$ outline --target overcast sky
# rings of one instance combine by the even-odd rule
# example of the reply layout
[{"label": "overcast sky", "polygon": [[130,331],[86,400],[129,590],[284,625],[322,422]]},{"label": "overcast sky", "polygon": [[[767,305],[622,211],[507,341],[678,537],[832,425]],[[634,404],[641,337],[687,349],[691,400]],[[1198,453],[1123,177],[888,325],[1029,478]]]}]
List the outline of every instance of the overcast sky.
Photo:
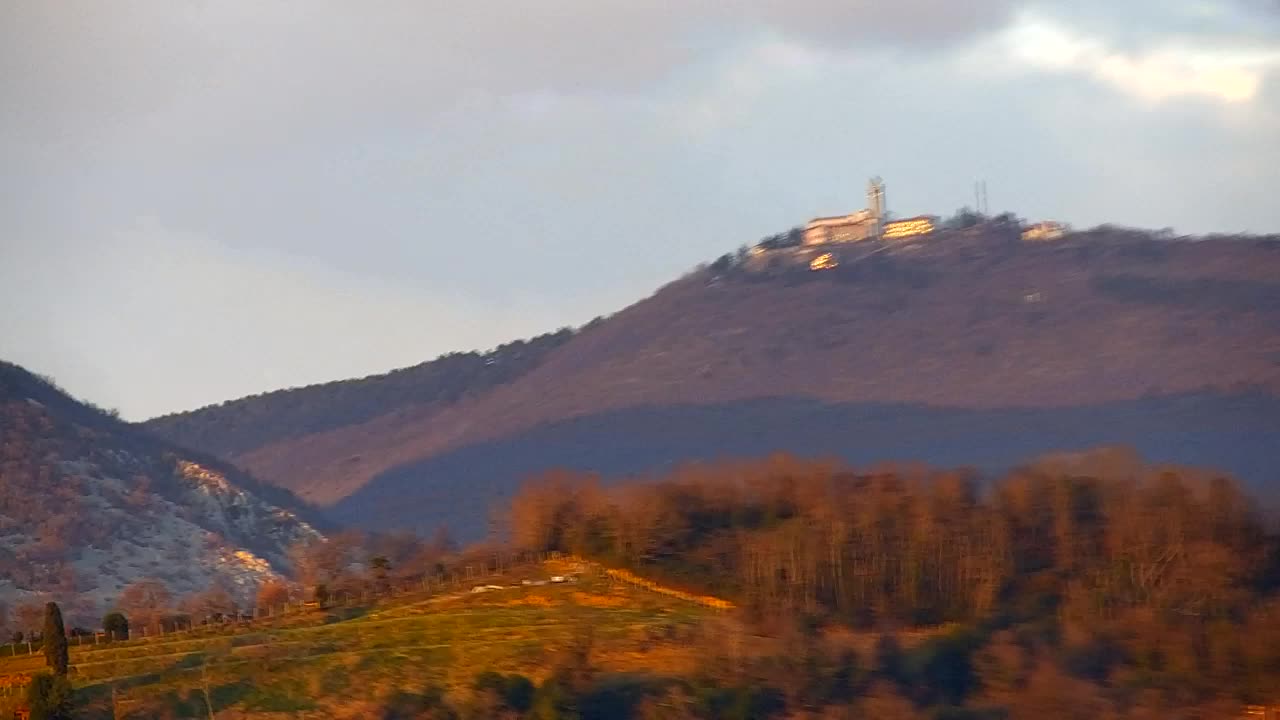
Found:
[{"label": "overcast sky", "polygon": [[991,210],[1089,225],[1107,222],[1190,231],[1280,231],[1280,6],[1279,0],[740,0],[343,1],[128,0],[0,0],[0,357],[52,376],[70,392],[138,419],[271,389],[385,371],[456,350],[484,348],[616,311],[699,263],[815,216],[860,209],[867,177],[884,176],[891,211],[948,214],[971,200],[974,179],[987,179]]}]

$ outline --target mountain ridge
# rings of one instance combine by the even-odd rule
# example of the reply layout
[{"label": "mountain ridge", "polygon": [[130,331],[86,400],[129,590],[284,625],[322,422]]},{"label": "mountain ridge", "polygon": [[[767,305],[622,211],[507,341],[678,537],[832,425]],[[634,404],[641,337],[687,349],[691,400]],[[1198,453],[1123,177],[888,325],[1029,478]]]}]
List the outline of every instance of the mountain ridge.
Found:
[{"label": "mountain ridge", "polygon": [[[573,337],[571,331],[563,329],[524,340],[511,341],[486,352],[453,352],[416,365],[362,377],[265,392],[191,410],[166,414],[140,423],[154,433],[186,447],[204,447],[210,452],[231,456],[261,445],[265,441],[276,441],[355,424],[417,405],[447,404],[457,400],[462,393],[511,380],[536,365],[545,354]],[[199,426],[201,417],[214,425],[238,412],[252,419],[213,431]]]},{"label": "mountain ridge", "polygon": [[[1104,228],[1072,235],[1056,243],[1024,244],[1005,227],[952,231],[876,254],[851,244],[835,271],[809,272],[804,248],[782,249],[691,273],[641,301],[571,334],[507,380],[454,391],[451,402],[406,404],[368,419],[243,449],[227,458],[315,502],[333,507],[377,477],[460,449],[494,443],[558,423],[636,408],[689,404],[716,407],[762,398],[797,398],[832,404],[882,403],[970,409],[1073,408],[1192,393],[1208,396],[1252,391],[1271,398],[1280,394],[1280,244],[1271,238],[1164,240],[1150,234]],[[165,435],[165,424],[153,421],[145,426]]]}]

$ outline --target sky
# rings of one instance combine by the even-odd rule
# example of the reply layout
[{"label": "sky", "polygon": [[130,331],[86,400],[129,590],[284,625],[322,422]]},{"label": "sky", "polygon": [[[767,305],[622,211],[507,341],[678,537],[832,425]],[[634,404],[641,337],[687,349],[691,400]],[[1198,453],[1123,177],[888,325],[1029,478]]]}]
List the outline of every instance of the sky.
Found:
[{"label": "sky", "polygon": [[707,260],[813,218],[862,208],[867,177],[883,176],[891,212],[947,214],[972,201],[973,181],[986,180],[990,209],[1086,227],[1106,222],[1192,233],[1280,230],[1280,0],[684,0],[525,0],[330,2],[322,0],[0,0],[0,357],[49,376],[74,394],[136,420],[274,389],[381,372],[459,350],[483,349],[615,312]]}]

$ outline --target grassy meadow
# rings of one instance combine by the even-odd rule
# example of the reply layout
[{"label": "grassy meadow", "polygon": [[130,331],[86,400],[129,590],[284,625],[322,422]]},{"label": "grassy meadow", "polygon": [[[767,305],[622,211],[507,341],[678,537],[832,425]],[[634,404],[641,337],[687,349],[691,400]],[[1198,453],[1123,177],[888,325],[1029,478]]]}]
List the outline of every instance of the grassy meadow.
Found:
[{"label": "grassy meadow", "polygon": [[[611,579],[603,574],[584,574],[575,582],[522,586],[521,581],[558,572],[553,566],[483,582],[503,585],[498,590],[398,597],[366,606],[330,608],[245,626],[206,629],[190,633],[92,646],[71,645],[72,680],[85,718],[209,717],[206,695],[216,717],[365,717],[395,692],[419,692],[429,687],[465,692],[480,672],[520,673],[537,682],[545,676],[564,647],[589,636],[592,664],[606,672],[673,675],[692,668],[695,660],[688,638],[713,610]],[[42,655],[0,658],[0,675],[40,672],[44,668]],[[17,700],[16,690],[0,699],[0,710],[6,718]]]}]

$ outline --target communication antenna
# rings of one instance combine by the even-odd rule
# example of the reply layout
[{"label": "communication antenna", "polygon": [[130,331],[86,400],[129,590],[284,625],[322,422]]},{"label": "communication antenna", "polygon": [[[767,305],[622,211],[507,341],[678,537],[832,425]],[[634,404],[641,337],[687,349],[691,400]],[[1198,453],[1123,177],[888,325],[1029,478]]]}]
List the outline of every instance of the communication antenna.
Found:
[{"label": "communication antenna", "polygon": [[869,180],[867,194],[868,208],[875,224],[875,234],[878,239],[880,235],[885,221],[886,210],[884,181],[877,175]]},{"label": "communication antenna", "polygon": [[974,182],[974,211],[983,215],[989,214],[989,208],[986,180],[979,180]]}]

